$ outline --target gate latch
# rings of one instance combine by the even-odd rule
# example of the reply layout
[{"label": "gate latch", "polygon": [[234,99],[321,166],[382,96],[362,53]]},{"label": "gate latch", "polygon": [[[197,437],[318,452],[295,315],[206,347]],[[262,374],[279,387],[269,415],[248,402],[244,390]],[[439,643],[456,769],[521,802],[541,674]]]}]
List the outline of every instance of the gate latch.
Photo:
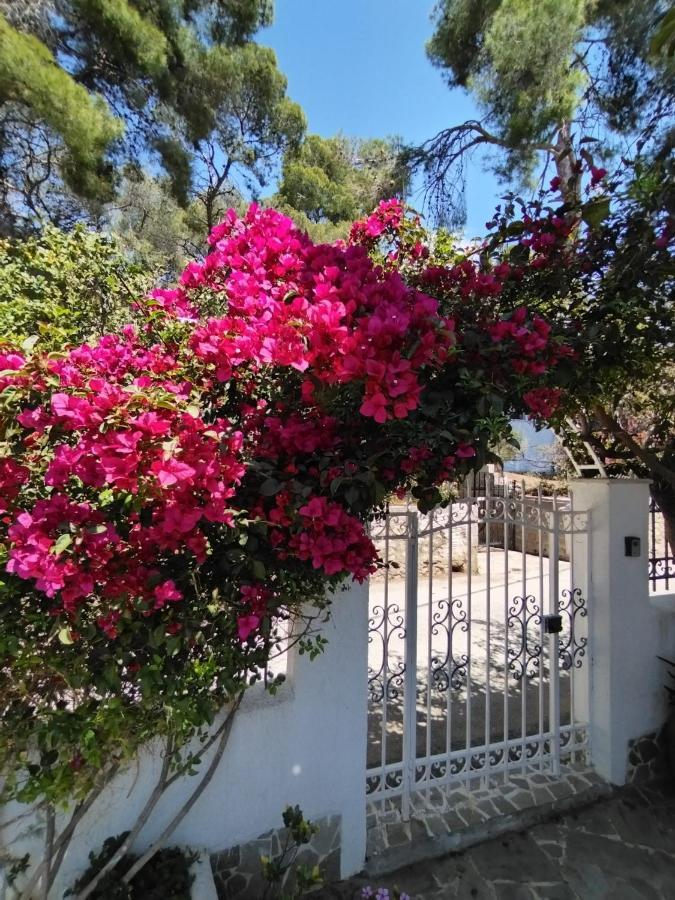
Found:
[{"label": "gate latch", "polygon": [[546,634],[558,634],[562,632],[562,616],[557,614],[543,616],[544,632]]}]

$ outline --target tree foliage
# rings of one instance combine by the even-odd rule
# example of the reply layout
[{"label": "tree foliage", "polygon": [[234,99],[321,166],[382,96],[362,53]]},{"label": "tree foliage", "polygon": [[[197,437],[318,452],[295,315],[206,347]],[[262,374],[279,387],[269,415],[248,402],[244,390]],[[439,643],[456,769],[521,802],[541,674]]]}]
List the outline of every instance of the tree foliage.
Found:
[{"label": "tree foliage", "polygon": [[582,86],[582,73],[568,65],[585,23],[586,0],[508,0],[478,3],[480,13],[475,15],[476,4],[461,1],[440,5],[437,30],[429,44],[429,55],[433,62],[447,70],[449,84],[470,87],[482,105],[490,110],[490,119],[500,136],[510,145],[545,141],[560,121],[571,118]]},{"label": "tree foliage", "polygon": [[193,200],[186,208],[180,205],[172,195],[170,187],[166,179],[155,177],[146,172],[131,173],[121,182],[115,202],[108,207],[108,223],[115,237],[128,253],[148,270],[164,274],[173,279],[178,275],[191,257],[200,254],[203,244],[203,230],[199,227],[202,217],[202,209],[199,201]]},{"label": "tree foliage", "polygon": [[[22,18],[14,6],[3,4],[5,15],[0,36],[7,60],[0,68],[0,126],[4,131],[2,167],[12,187],[3,198],[5,230],[26,228],[39,221],[71,222],[78,212],[71,195],[94,202],[108,201],[122,171],[150,167],[163,173],[173,198],[183,207],[196,197],[202,202],[202,231],[214,225],[221,197],[227,197],[236,184],[252,190],[265,182],[279,154],[300,141],[305,125],[301,109],[286,97],[286,80],[278,69],[274,52],[253,42],[255,31],[271,19],[271,4],[264,0],[162,0],[152,4],[137,0],[53,0],[38,18]],[[39,151],[26,156],[37,135]]]},{"label": "tree foliage", "polygon": [[402,160],[398,141],[393,139],[353,140],[340,135],[327,139],[313,134],[307,136],[299,147],[286,154],[282,169],[282,176],[277,193],[272,199],[274,205],[286,212],[316,239],[332,239],[346,236],[352,221],[375,208],[380,201],[394,197],[405,197],[409,189],[410,173]]},{"label": "tree foliage", "polygon": [[68,233],[49,226],[40,235],[24,239],[0,239],[0,334],[3,340],[19,344],[25,340],[38,339],[39,348],[59,350],[66,345],[97,337],[129,321],[133,314],[133,303],[152,284],[152,275],[127,259],[113,240],[79,226]]},{"label": "tree foliage", "polygon": [[[15,31],[0,13],[0,109],[29,108],[33,116],[52,131],[58,131],[63,143],[60,164],[61,175],[73,190],[84,197],[107,197],[110,192],[110,167],[104,158],[108,147],[122,132],[122,123],[114,117],[101,97],[91,94],[58,65],[50,50],[35,37]],[[41,213],[39,192],[34,189],[23,195],[23,213],[37,215]],[[21,195],[19,185],[11,181],[13,173],[3,172],[2,194],[5,205],[11,202],[12,194]],[[2,130],[8,129],[9,120],[5,116]]]},{"label": "tree foliage", "polygon": [[412,155],[415,160],[426,168],[433,194],[440,209],[449,204],[460,218],[462,213],[463,169],[468,154],[479,148],[495,151],[494,167],[505,180],[526,181],[542,154],[555,162],[563,193],[569,200],[579,188],[574,176],[575,140],[615,135],[631,136],[649,124],[655,125],[672,109],[673,75],[663,56],[652,49],[668,5],[664,0],[481,0],[439,0],[434,13],[435,31],[427,47],[430,60],[443,71],[450,86],[465,88],[476,98],[484,114],[481,120],[447,128]]}]

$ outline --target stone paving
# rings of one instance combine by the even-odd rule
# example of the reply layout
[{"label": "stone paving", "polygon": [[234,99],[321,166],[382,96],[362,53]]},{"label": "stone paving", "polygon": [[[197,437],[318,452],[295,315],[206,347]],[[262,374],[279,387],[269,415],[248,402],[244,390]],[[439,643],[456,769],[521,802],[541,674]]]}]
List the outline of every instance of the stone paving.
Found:
[{"label": "stone paving", "polygon": [[[260,860],[262,856],[277,857],[281,854],[289,836],[286,827],[265,832],[253,841],[211,855],[210,862],[218,900],[258,900],[265,895],[266,884],[263,878]],[[335,816],[315,821],[319,831],[302,847],[296,857],[296,864],[311,867],[318,866],[327,880],[338,878],[340,865],[341,816]],[[292,891],[294,885],[292,877],[285,885],[285,891]]]},{"label": "stone paving", "polygon": [[524,831],[504,835],[462,852],[415,864],[376,879],[360,877],[328,887],[315,896],[328,900],[356,900],[364,885],[395,887],[409,894],[412,900],[581,900],[673,900],[675,896],[675,784],[661,782],[648,785],[632,785],[616,790],[611,797],[558,817]]},{"label": "stone paving", "polygon": [[552,814],[562,814],[573,808],[585,805],[611,793],[611,787],[591,769],[580,764],[562,764],[559,776],[543,772],[533,765],[518,774],[494,775],[488,779],[478,778],[469,786],[457,781],[442,787],[435,786],[413,793],[410,801],[412,814],[407,822],[403,820],[400,796],[369,803],[367,821],[367,858],[366,873],[373,877],[419,860],[441,856],[450,851],[458,851],[507,832],[530,827],[550,818]]}]

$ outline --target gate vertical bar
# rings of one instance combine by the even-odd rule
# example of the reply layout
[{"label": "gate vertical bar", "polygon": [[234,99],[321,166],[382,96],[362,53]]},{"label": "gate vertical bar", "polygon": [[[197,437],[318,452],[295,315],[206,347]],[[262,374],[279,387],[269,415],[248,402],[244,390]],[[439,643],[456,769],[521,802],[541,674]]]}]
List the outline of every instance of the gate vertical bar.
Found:
[{"label": "gate vertical bar", "polygon": [[426,692],[426,720],[424,776],[427,786],[427,793],[430,786],[431,778],[432,732],[432,694],[433,646],[432,642],[433,634],[433,596],[434,548],[433,544],[434,530],[434,510],[429,513],[428,522],[428,562],[427,621],[426,625],[427,637],[426,676],[424,680]]},{"label": "gate vertical bar", "polygon": [[[472,560],[473,548],[472,544],[473,516],[476,511],[476,525],[478,525],[478,508],[475,497],[470,497],[467,506],[468,513],[467,524],[467,557],[469,561],[467,568],[467,585],[466,589],[467,605],[467,650],[466,679],[465,730],[465,745],[467,753],[465,766],[466,784],[470,788],[471,782],[472,758],[471,754],[472,740],[472,720],[471,716],[472,690],[472,663],[473,655],[472,632]],[[478,544],[478,532],[475,538]]]},{"label": "gate vertical bar", "polygon": [[383,683],[382,710],[381,735],[381,753],[382,781],[386,782],[385,770],[387,765],[388,711],[388,693],[387,684],[389,668],[388,648],[389,644],[389,617],[390,603],[389,599],[390,577],[389,561],[390,547],[390,531],[391,519],[389,506],[387,504],[385,520],[385,550],[384,557],[385,567],[383,604],[384,608],[383,621],[383,669],[382,673]]},{"label": "gate vertical bar", "polygon": [[[451,497],[449,505],[447,533],[448,545],[447,572],[448,618],[447,641],[447,673],[448,683],[446,707],[446,751],[448,755],[452,752],[452,721],[453,709],[452,705],[453,685],[453,629],[453,571],[452,567],[453,551],[453,505]],[[450,775],[451,765],[448,761],[446,775]]]},{"label": "gate vertical bar", "polygon": [[[576,718],[575,703],[575,669],[573,655],[577,637],[575,631],[575,590],[576,586],[575,579],[574,528],[574,496],[572,491],[570,495],[569,532],[565,538],[569,561],[568,578],[569,608],[569,648],[572,654],[569,670],[568,686],[569,692],[569,722],[564,723],[570,727],[570,745],[574,746],[576,742],[575,723]],[[573,750],[571,758],[572,763],[576,763],[576,754]]]},{"label": "gate vertical bar", "polygon": [[522,632],[521,663],[520,689],[521,693],[521,739],[520,760],[522,774],[526,772],[527,752],[527,671],[527,575],[527,511],[524,486],[524,479],[523,484],[521,512],[521,591],[522,595],[520,612]]},{"label": "gate vertical bar", "polygon": [[410,817],[410,796],[415,784],[416,759],[417,693],[417,625],[418,603],[418,522],[417,511],[407,513],[406,560],[405,610],[406,618],[404,699],[403,720],[403,772],[402,817],[406,822]]},{"label": "gate vertical bar", "polygon": [[537,533],[538,570],[538,591],[537,595],[540,614],[540,627],[539,642],[541,653],[538,677],[538,752],[539,768],[543,771],[546,765],[545,740],[543,736],[545,732],[545,706],[544,697],[545,687],[544,682],[545,676],[544,667],[545,659],[544,655],[545,649],[544,617],[546,599],[544,587],[544,531],[543,510],[544,509],[542,488],[540,483],[537,488],[537,501],[539,520],[539,527]]},{"label": "gate vertical bar", "polygon": [[[553,633],[548,635],[549,653],[549,678],[550,682],[549,697],[549,722],[551,737],[551,770],[554,775],[560,775],[560,690],[559,667],[559,633]],[[549,588],[548,615],[559,615],[559,560],[560,528],[558,493],[554,492],[552,506],[552,527],[550,535],[549,570]]]},{"label": "gate vertical bar", "polygon": [[[503,707],[503,730],[505,775],[509,777],[510,750],[509,745],[510,732],[509,723],[509,678],[510,666],[509,641],[509,540],[505,538],[504,561],[504,605],[503,609],[504,627],[504,684]],[[507,522],[514,518],[512,501],[506,498],[505,491],[504,508],[504,521],[505,537],[507,533],[506,529],[511,527]],[[515,535],[515,523],[513,527]]]},{"label": "gate vertical bar", "polygon": [[[485,699],[485,757],[483,767],[483,783],[486,788],[490,770],[491,720],[491,606],[491,520],[494,513],[493,506],[493,495],[494,479],[493,475],[488,475],[486,487],[486,514],[485,518],[486,536],[486,610],[485,617],[486,621],[485,680],[486,684]],[[504,533],[507,525],[503,524]]]}]

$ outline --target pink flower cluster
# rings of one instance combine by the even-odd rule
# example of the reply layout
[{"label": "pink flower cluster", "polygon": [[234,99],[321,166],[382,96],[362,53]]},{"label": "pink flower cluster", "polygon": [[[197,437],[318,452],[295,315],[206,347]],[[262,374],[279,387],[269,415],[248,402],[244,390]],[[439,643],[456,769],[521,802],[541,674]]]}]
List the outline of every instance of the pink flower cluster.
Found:
[{"label": "pink flower cluster", "polygon": [[[440,318],[436,300],[408,287],[399,274],[375,267],[363,247],[313,244],[293,227],[291,221],[274,210],[251,207],[244,221],[231,214],[210,235],[211,252],[202,263],[192,263],[182,278],[185,293],[178,292],[174,302],[183,309],[193,292],[207,288],[227,297],[228,314],[196,327],[190,341],[190,348],[213,372],[218,381],[229,381],[238,367],[246,366],[258,372],[265,366],[288,367],[310,375],[303,384],[304,399],[312,401],[317,383],[342,384],[357,382],[363,385],[362,414],[381,424],[392,418],[404,418],[418,406],[420,391],[419,370],[426,366],[441,367],[447,360],[454,345],[453,323]],[[398,223],[403,214],[400,203],[381,204],[381,220]]]},{"label": "pink flower cluster", "polygon": [[18,498],[22,485],[26,483],[30,476],[30,471],[24,466],[9,458],[3,456],[0,460],[0,514],[5,514],[11,510],[15,500]]},{"label": "pink flower cluster", "polygon": [[524,394],[523,399],[525,403],[532,415],[544,419],[549,419],[555,412],[559,405],[562,393],[558,388],[534,388]]},{"label": "pink flower cluster", "polygon": [[[517,383],[520,393],[564,354],[545,321],[520,309],[506,320],[491,318],[480,304],[468,337],[471,302],[496,296],[514,271],[506,262],[485,273],[467,261],[449,269],[426,270],[423,290],[393,264],[376,265],[366,248],[404,228],[404,210],[399,201],[388,201],[353,230],[351,244],[315,245],[279,212],[252,206],[242,219],[231,210],[209,236],[210,251],[203,261],[189,264],[176,288],[154,290],[145,303],[147,323],[53,357],[6,352],[0,358],[0,391],[11,386],[17,424],[9,452],[0,456],[0,536],[8,550],[7,571],[48,600],[47,609],[75,624],[82,610],[91,609],[101,629],[112,639],[132,616],[167,616],[167,631],[174,635],[183,628],[177,616],[194,589],[193,575],[222,557],[234,541],[241,576],[222,590],[229,599],[236,634],[243,643],[258,634],[266,617],[274,616],[281,595],[268,567],[280,561],[328,576],[351,575],[361,580],[375,569],[376,555],[363,521],[384,494],[422,476],[432,483],[479,464],[485,438],[470,434],[463,423],[456,436],[422,409],[426,386],[455,372],[458,357],[494,385]],[[541,389],[525,393],[524,401],[536,415],[547,415],[557,398]],[[440,301],[452,290],[468,311],[452,317],[441,314]],[[423,272],[426,249],[415,236],[412,255]],[[462,404],[478,402],[472,392],[460,394]],[[258,529],[249,545],[246,529]]]},{"label": "pink flower cluster", "polygon": [[[6,569],[24,579],[33,579],[37,590],[52,598],[59,592],[65,610],[73,610],[78,602],[92,593],[96,582],[107,569],[119,538],[114,528],[87,503],[73,503],[66,495],[55,493],[45,500],[39,500],[30,512],[21,512],[7,531],[12,545]],[[78,552],[78,558],[64,551],[72,543]],[[62,540],[63,552],[58,546]]]},{"label": "pink flower cluster", "polygon": [[240,593],[243,610],[237,619],[237,631],[240,641],[244,642],[257,631],[265,615],[268,614],[270,601],[273,595],[271,590],[261,585],[242,585]]},{"label": "pink flower cluster", "polygon": [[551,326],[542,318],[536,315],[530,318],[527,310],[521,306],[510,318],[489,324],[487,328],[493,342],[500,345],[500,351],[511,351],[510,365],[517,374],[537,376],[545,374],[561,358],[571,355],[572,351],[568,346],[551,340]]},{"label": "pink flower cluster", "polygon": [[389,200],[381,201],[376,210],[366,218],[353,223],[350,233],[350,242],[354,244],[361,244],[365,246],[370,246],[385,234],[395,232],[399,229],[403,221],[405,210],[401,201],[395,198]]},{"label": "pink flower cluster", "polygon": [[371,540],[366,535],[363,523],[345,512],[340,504],[328,501],[325,497],[316,496],[299,509],[303,529],[291,538],[289,545],[299,559],[310,561],[315,569],[321,569],[329,576],[348,569],[358,581],[362,581],[376,570],[377,554]]}]

